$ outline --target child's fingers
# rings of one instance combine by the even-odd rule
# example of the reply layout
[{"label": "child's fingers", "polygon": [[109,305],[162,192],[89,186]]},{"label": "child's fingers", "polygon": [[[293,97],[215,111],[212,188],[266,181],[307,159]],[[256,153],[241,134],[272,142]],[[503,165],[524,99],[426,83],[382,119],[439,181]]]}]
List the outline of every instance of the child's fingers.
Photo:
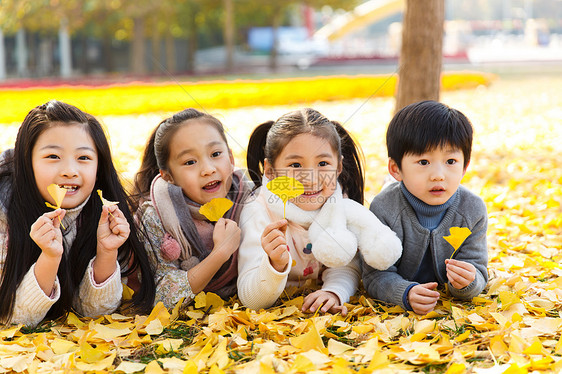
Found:
[{"label": "child's fingers", "polygon": [[339,312],[344,318],[347,314],[347,307],[344,305],[338,306],[340,305],[336,305],[332,307],[332,311],[333,313],[337,313]]},{"label": "child's fingers", "polygon": [[286,251],[286,241],[284,237],[280,236],[279,236],[270,241],[269,244],[270,248],[277,248],[281,246],[284,246]]},{"label": "child's fingers", "polygon": [[228,219],[226,219],[225,222],[225,227],[227,232],[233,233],[240,232],[241,230],[236,222]]},{"label": "child's fingers", "polygon": [[53,241],[56,237],[56,233],[52,226],[50,228],[49,225],[44,225],[37,230],[30,232],[30,236],[39,246],[40,242],[42,244],[47,244]]},{"label": "child's fingers", "polygon": [[52,220],[44,215],[44,216],[39,217],[32,225],[30,229],[30,232],[37,232],[38,230],[44,226],[51,226],[53,225]]},{"label": "child's fingers", "polygon": [[285,238],[281,231],[277,229],[274,230],[261,237],[263,242],[264,241],[267,243],[269,243],[279,238],[283,240],[285,240]]},{"label": "child's fingers", "polygon": [[430,290],[433,290],[437,288],[438,287],[438,283],[436,282],[430,282],[428,283],[422,284],[423,288]]},{"label": "child's fingers", "polygon": [[435,297],[431,296],[422,295],[414,293],[410,298],[410,304],[431,305],[435,303],[437,301]]},{"label": "child's fingers", "polygon": [[64,218],[64,216],[66,212],[64,209],[56,209],[56,210],[45,213],[42,217],[46,217],[50,219],[50,220],[54,220],[54,219],[59,217],[60,215],[60,219]]},{"label": "child's fingers", "polygon": [[321,307],[321,312],[325,313],[332,309],[336,304],[336,300],[335,300],[332,298],[328,298]]},{"label": "child's fingers", "polygon": [[434,302],[434,303],[422,305],[422,304],[411,303],[412,309],[413,309],[415,313],[422,315],[428,314],[430,312],[434,309],[437,303],[437,301]]},{"label": "child's fingers", "polygon": [[435,291],[432,289],[426,287],[432,287],[435,285],[432,283],[416,286],[411,289],[409,295],[411,301],[416,302],[423,304],[430,304],[435,301],[440,297],[439,292]]},{"label": "child's fingers", "polygon": [[447,272],[447,276],[449,281],[456,289],[460,289],[465,287],[471,283],[474,279],[476,275],[463,269],[461,273],[453,272],[448,270]]},{"label": "child's fingers", "polygon": [[98,225],[106,224],[108,221],[109,213],[108,206],[102,206],[102,211],[100,217],[100,219]]},{"label": "child's fingers", "polygon": [[48,233],[53,233],[54,236],[54,227],[53,223],[50,221],[47,223],[45,223],[32,230],[33,236],[37,238],[41,238],[45,236]]},{"label": "child's fingers", "polygon": [[446,260],[447,267],[452,266],[466,270],[470,272],[475,272],[475,267],[471,263],[463,261],[457,260]]},{"label": "child's fingers", "polygon": [[468,263],[463,263],[463,267],[454,265],[451,262],[446,265],[447,276],[449,280],[455,288],[462,288],[471,283],[475,278],[476,270],[472,264]]},{"label": "child's fingers", "polygon": [[117,235],[122,234],[124,235],[129,233],[130,229],[130,227],[127,221],[125,219],[124,221],[116,222],[115,221],[111,222],[110,223],[110,230],[111,230],[113,234]]},{"label": "child's fingers", "polygon": [[466,279],[472,278],[473,274],[472,272],[461,267],[455,266],[447,266],[447,271],[448,275],[450,273],[455,276],[456,279],[458,277]]},{"label": "child's fingers", "polygon": [[278,229],[283,233],[281,234],[285,235],[286,234],[287,226],[288,226],[288,222],[284,219],[280,221],[284,221],[283,225]]},{"label": "child's fingers", "polygon": [[286,240],[284,236],[280,234],[278,230],[276,230],[276,232],[269,233],[268,235],[262,238],[262,246],[264,250],[268,253],[270,252],[281,245],[284,245],[286,249]]},{"label": "child's fingers", "polygon": [[110,205],[112,206],[107,206],[108,212],[110,213],[110,217],[125,219],[126,219],[123,213],[119,208],[118,205]]},{"label": "child's fingers", "polygon": [[286,245],[280,245],[272,249],[268,254],[268,255],[272,261],[280,263],[287,264],[290,257],[289,253],[286,249]]},{"label": "child's fingers", "polygon": [[[317,291],[305,297],[302,308],[303,313],[304,312],[312,310],[312,308],[314,304],[320,297],[320,295]],[[319,304],[323,303],[320,300]],[[314,311],[316,310],[315,308]]]},{"label": "child's fingers", "polygon": [[264,234],[268,233],[272,231],[277,230],[281,231],[283,233],[287,224],[287,220],[283,219],[269,224],[265,227],[264,232]]}]

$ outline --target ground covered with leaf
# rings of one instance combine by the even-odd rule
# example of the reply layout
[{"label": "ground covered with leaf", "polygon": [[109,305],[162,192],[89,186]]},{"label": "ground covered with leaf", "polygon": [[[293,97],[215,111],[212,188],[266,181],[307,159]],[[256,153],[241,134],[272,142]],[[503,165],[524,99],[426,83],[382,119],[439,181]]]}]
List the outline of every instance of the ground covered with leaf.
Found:
[{"label": "ground covered with leaf", "polygon": [[[0,372],[133,372],[284,373],[318,372],[351,373],[358,372],[493,373],[557,372],[562,369],[562,309],[562,167],[562,98],[559,92],[562,82],[560,76],[498,79],[489,87],[444,93],[442,101],[462,111],[472,120],[475,130],[472,162],[462,183],[485,199],[489,213],[489,285],[481,295],[470,302],[455,301],[443,293],[435,311],[426,316],[419,316],[369,298],[361,292],[348,303],[349,315],[303,314],[300,309],[304,295],[314,289],[313,283],[287,291],[276,306],[262,311],[246,310],[236,298],[225,302],[212,294],[200,294],[188,309],[168,311],[159,304],[148,317],[116,314],[95,319],[81,318],[73,314],[53,322],[46,322],[34,329],[21,326],[4,327],[0,334]],[[366,197],[370,200],[379,190],[386,172],[385,130],[393,109],[393,99],[377,98],[326,103],[312,102],[303,105],[314,107],[330,118],[342,122],[358,138],[366,157],[367,182]],[[167,113],[157,113],[138,116],[101,116],[108,130],[119,169],[129,180],[138,167],[139,156],[149,133]],[[243,167],[248,136],[255,125],[299,107],[298,106],[252,107],[215,112],[212,108],[204,108],[224,122],[238,165]],[[2,126],[1,150],[13,145],[17,125]]]}]

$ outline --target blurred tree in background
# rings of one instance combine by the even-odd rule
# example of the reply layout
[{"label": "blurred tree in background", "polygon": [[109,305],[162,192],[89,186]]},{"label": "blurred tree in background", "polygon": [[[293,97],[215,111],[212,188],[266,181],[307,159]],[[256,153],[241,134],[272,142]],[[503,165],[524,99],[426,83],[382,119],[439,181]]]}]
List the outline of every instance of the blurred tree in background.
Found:
[{"label": "blurred tree in background", "polygon": [[[198,48],[225,45],[225,69],[230,72],[235,65],[234,50],[245,42],[245,33],[251,26],[271,26],[276,39],[276,30],[287,22],[291,11],[302,4],[314,7],[331,6],[335,8],[350,9],[361,1],[355,0],[273,0],[266,2],[259,0],[162,0],[158,2],[147,0],[0,0],[0,36],[10,37],[14,44],[10,50],[15,52],[8,56],[7,64],[17,64],[17,76],[41,76],[58,75],[56,67],[74,62],[74,66],[66,67],[87,74],[95,71],[114,72],[127,60],[127,71],[136,75],[150,73],[173,73],[179,70],[193,72],[196,66],[196,53]],[[275,41],[271,50],[270,67],[277,68],[278,45]],[[64,56],[65,44],[68,50]],[[184,65],[178,67],[178,60]]]},{"label": "blurred tree in background", "polygon": [[[367,0],[159,0],[0,0],[0,79],[4,79],[6,75],[23,77],[68,76],[72,75],[119,72],[138,75],[155,74],[192,73],[208,62],[203,58],[196,59],[199,50],[216,48],[215,56],[220,53],[224,66],[216,71],[231,71],[244,65],[236,60],[237,52],[247,51],[247,32],[253,27],[270,27],[273,40],[269,53],[269,66],[273,71],[279,64],[279,37],[278,30],[280,26],[301,26],[305,17],[303,10],[316,10],[316,28],[324,14],[320,9],[331,8],[334,15],[353,8]],[[562,8],[559,0],[467,0],[460,2],[453,0],[443,0],[445,4],[445,19],[492,20],[508,25],[530,18],[543,19],[550,29],[561,31]]]}]

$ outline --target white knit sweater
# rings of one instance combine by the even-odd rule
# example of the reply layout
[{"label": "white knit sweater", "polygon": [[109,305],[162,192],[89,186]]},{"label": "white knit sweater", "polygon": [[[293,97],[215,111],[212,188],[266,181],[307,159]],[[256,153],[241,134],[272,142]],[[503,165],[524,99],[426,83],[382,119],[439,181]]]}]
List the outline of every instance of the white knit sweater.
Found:
[{"label": "white knit sweater", "polygon": [[[116,270],[108,279],[101,284],[96,284],[93,275],[93,265],[94,257],[90,262],[80,284],[78,292],[73,302],[73,306],[77,311],[85,316],[94,317],[100,315],[111,313],[119,307],[122,294],[122,285],[120,275],[120,268],[118,262]],[[17,290],[14,307],[10,323],[34,326],[43,320],[51,307],[60,297],[60,284],[57,276],[55,283],[53,295],[46,295],[39,286],[34,272],[35,264],[33,264],[25,275]],[[76,208],[67,210],[63,222],[68,231],[63,238],[67,246],[72,243],[76,235],[76,220],[84,204]],[[7,253],[8,239],[7,217],[2,209],[0,209],[0,275],[3,270]]]}]

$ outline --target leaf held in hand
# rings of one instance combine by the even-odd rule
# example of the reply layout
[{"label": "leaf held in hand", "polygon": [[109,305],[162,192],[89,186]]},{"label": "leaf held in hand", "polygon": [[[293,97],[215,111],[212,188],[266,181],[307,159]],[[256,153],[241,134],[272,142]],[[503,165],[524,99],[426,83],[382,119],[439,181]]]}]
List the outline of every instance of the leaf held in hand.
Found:
[{"label": "leaf held in hand", "polygon": [[[62,202],[67,192],[67,190],[53,183],[53,184],[48,185],[47,190],[51,196],[54,200],[56,205],[53,205],[48,202],[45,202],[46,206],[53,209],[57,210],[57,209],[61,208]],[[65,229],[64,224],[63,226],[62,221],[59,215],[59,220],[62,227]]]},{"label": "leaf held in hand", "polygon": [[442,237],[454,248],[454,251],[450,258],[452,258],[456,252],[462,244],[471,233],[470,229],[466,227],[450,227],[450,235]]},{"label": "leaf held in hand", "polygon": [[101,200],[103,205],[106,206],[118,205],[118,202],[110,201],[104,198],[100,189],[98,189],[97,192],[100,197]]},{"label": "leaf held in hand", "polygon": [[233,206],[233,202],[226,198],[215,198],[200,207],[199,212],[203,215],[210,221],[217,221]]},{"label": "leaf held in hand", "polygon": [[45,202],[46,206],[55,209],[55,210],[60,208],[63,200],[66,194],[67,190],[53,183],[53,184],[48,185],[47,190],[51,196],[54,200],[56,205],[53,205],[48,202]]},{"label": "leaf held in hand", "polygon": [[270,191],[276,195],[283,201],[284,205],[284,218],[285,216],[285,207],[288,200],[292,198],[296,197],[304,193],[304,187],[301,182],[293,178],[285,176],[281,176],[272,180],[267,183],[267,187]]}]

